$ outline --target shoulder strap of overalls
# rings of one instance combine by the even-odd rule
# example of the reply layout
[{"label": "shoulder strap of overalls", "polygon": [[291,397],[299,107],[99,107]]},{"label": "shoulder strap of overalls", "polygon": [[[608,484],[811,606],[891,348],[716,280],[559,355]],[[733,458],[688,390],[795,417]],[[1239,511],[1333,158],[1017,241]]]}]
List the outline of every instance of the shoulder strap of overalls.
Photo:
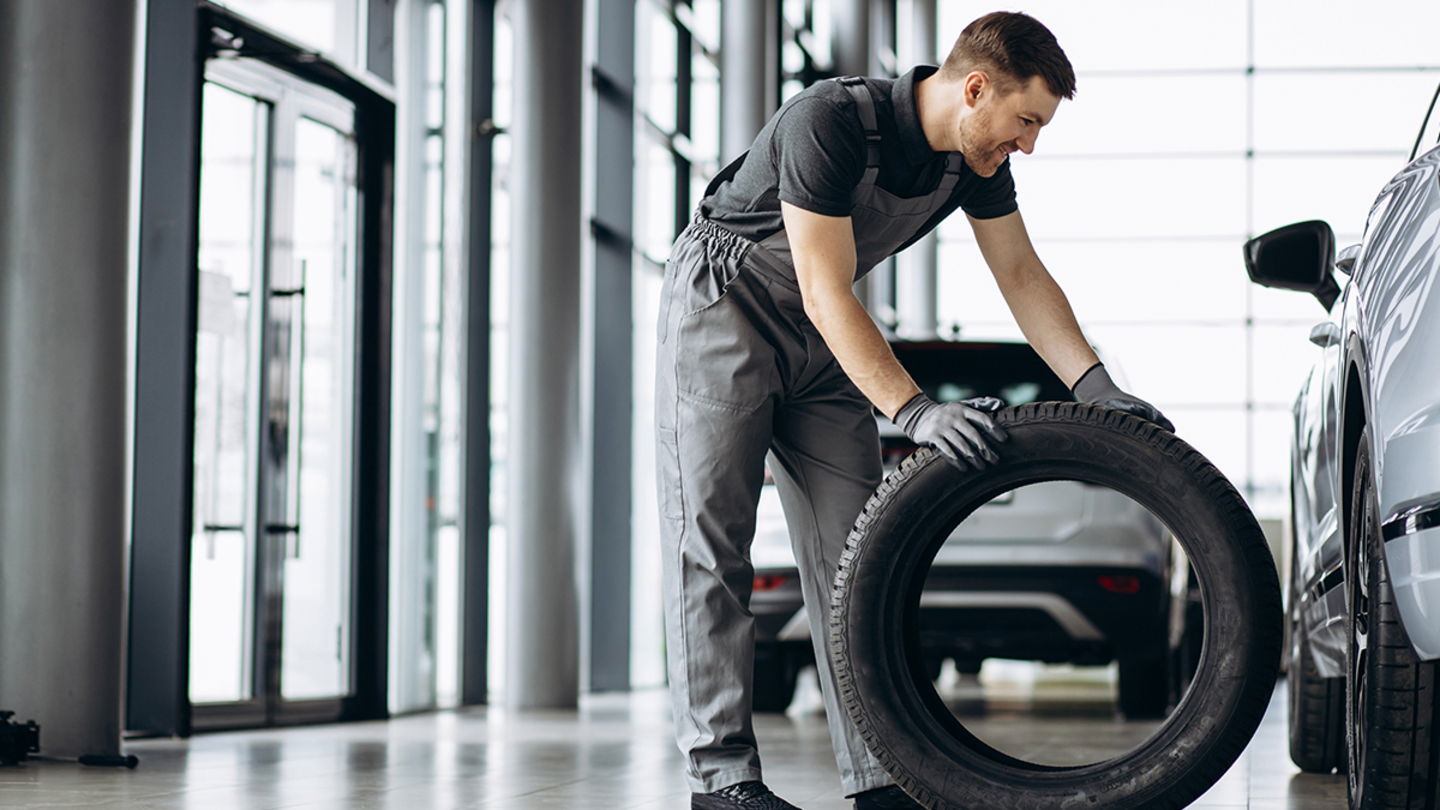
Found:
[{"label": "shoulder strap of overalls", "polygon": [[836,80],[849,91],[856,101],[857,109],[864,131],[866,142],[866,170],[861,180],[861,184],[874,185],[878,177],[880,158],[880,136],[873,98],[862,77],[842,77]]},{"label": "shoulder strap of overalls", "polygon": [[963,154],[959,152],[950,152],[947,159],[945,173],[939,186],[936,191],[943,199],[947,199],[957,183],[963,169]]}]

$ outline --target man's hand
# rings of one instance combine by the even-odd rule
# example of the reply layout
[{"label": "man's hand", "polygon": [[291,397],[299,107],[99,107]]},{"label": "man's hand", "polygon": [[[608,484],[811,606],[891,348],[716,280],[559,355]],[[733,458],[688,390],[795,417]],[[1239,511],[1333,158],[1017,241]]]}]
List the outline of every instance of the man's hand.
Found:
[{"label": "man's hand", "polygon": [[937,403],[921,392],[908,401],[896,414],[893,420],[915,443],[931,445],[951,463],[963,470],[970,466],[979,470],[1000,460],[990,442],[1003,442],[1009,437],[990,415],[1004,406],[1004,402],[994,397],[984,397],[952,403]]},{"label": "man's hand", "polygon": [[1150,421],[1170,432],[1174,432],[1174,426],[1159,410],[1149,403],[1123,391],[1114,383],[1102,363],[1097,362],[1078,379],[1073,387],[1072,392],[1077,400],[1120,410]]}]

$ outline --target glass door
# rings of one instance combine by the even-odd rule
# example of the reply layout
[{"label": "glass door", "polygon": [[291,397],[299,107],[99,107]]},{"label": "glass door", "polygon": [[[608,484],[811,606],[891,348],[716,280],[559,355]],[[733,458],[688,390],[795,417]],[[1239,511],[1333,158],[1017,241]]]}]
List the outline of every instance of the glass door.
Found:
[{"label": "glass door", "polygon": [[357,155],[352,104],[272,67],[238,61],[211,63],[203,93],[198,270],[200,295],[197,342],[193,533],[191,540],[190,695],[197,729],[338,718],[353,687],[354,476],[357,344]]}]

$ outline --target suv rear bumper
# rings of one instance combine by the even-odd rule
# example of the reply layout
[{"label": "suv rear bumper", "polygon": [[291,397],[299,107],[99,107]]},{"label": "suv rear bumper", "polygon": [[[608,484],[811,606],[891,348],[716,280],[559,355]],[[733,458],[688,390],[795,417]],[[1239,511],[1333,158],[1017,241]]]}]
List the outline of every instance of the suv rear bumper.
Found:
[{"label": "suv rear bumper", "polygon": [[[1166,644],[1170,602],[1168,585],[1146,569],[1071,567],[1040,569],[1033,567],[938,567],[932,568],[920,601],[919,634],[922,647],[938,654],[974,660],[995,657],[1083,664],[1104,664],[1118,657],[1160,650]],[[802,642],[810,640],[808,619],[793,570],[783,586],[753,595],[751,609],[757,619],[757,642]],[[1131,578],[1120,585],[1134,585],[1133,592],[1118,593],[1101,586],[1099,577]]]}]

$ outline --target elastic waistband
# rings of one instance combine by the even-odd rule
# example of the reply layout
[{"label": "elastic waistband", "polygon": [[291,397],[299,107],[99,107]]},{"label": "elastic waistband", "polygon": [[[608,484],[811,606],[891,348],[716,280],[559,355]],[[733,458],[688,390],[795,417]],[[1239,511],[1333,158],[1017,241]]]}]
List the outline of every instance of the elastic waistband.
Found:
[{"label": "elastic waistband", "polygon": [[792,269],[773,253],[757,243],[743,237],[704,217],[697,211],[682,236],[688,235],[693,238],[701,238],[734,253],[745,264],[785,289],[798,295],[800,290]]}]

